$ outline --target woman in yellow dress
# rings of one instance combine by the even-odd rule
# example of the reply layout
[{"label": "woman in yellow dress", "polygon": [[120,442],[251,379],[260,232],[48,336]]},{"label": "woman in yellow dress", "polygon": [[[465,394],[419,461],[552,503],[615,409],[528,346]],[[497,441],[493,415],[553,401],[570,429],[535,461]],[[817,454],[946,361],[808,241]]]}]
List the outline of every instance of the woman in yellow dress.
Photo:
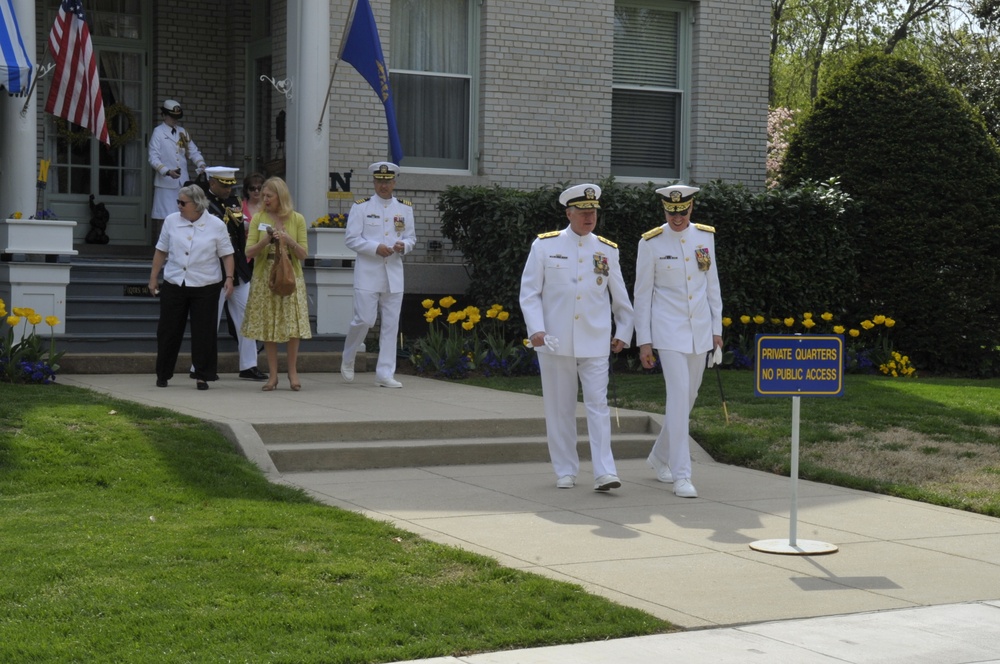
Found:
[{"label": "woman in yellow dress", "polygon": [[[302,214],[295,212],[287,184],[281,178],[271,177],[262,184],[262,209],[253,216],[248,233],[246,253],[248,258],[255,259],[250,291],[241,331],[244,336],[264,342],[270,378],[262,391],[272,391],[278,386],[278,343],[286,343],[288,380],[293,391],[302,389],[296,367],[300,339],[310,339],[311,335],[307,298],[301,263],[308,255],[306,222]],[[268,285],[270,271],[279,245],[286,246],[294,270],[296,286],[294,294],[281,296],[272,293]]]}]

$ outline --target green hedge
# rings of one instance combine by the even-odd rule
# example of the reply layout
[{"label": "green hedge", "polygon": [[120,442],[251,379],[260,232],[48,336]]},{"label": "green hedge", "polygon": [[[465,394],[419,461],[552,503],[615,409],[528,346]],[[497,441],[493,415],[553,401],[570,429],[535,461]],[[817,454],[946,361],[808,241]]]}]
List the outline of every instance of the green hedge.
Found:
[{"label": "green hedge", "polygon": [[[744,187],[717,182],[705,186],[698,196],[692,220],[714,225],[725,315],[797,316],[806,311],[826,310],[840,314],[846,312],[856,293],[857,275],[854,263],[858,233],[850,199],[834,186],[808,184],[796,189],[755,193]],[[519,317],[518,297],[521,274],[531,243],[538,233],[564,228],[568,223],[558,197],[565,184],[526,192],[498,187],[451,187],[441,195],[442,231],[464,255],[471,277],[467,299],[481,307],[500,303]],[[634,283],[636,250],[642,233],[665,222],[655,185],[627,186],[610,179],[600,182],[603,190],[597,233],[618,243],[623,274],[630,293]],[[521,321],[511,328],[524,333]]]},{"label": "green hedge", "polygon": [[996,347],[1000,341],[1000,154],[977,113],[946,81],[919,65],[887,55],[866,55],[831,81],[792,136],[783,169],[783,184],[836,177],[862,207],[866,236],[857,261],[860,283],[856,306],[862,317],[880,312],[892,316],[901,323],[895,333],[897,347],[909,353],[919,368],[975,375],[996,375],[1000,369]]}]

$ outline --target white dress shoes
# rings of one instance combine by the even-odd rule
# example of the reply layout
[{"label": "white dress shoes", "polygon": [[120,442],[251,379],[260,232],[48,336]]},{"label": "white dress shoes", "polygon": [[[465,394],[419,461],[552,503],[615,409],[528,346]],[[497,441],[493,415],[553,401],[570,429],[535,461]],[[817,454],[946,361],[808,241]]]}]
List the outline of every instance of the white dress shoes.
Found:
[{"label": "white dress shoes", "polygon": [[377,386],[389,388],[402,388],[402,383],[390,377],[391,378],[378,378],[374,381]]},{"label": "white dress shoes", "polygon": [[348,363],[342,361],[341,369],[341,373],[344,381],[349,383],[353,382],[355,373],[354,368],[354,362]]},{"label": "white dress shoes", "polygon": [[567,475],[558,478],[556,485],[556,487],[560,489],[564,489],[573,488],[575,485],[575,481],[576,477],[571,475]]},{"label": "white dress shoes", "polygon": [[621,487],[621,480],[616,476],[611,474],[607,474],[599,477],[595,480],[594,491],[608,491],[611,489]]},{"label": "white dress shoes", "polygon": [[674,492],[678,497],[691,498],[697,498],[698,496],[696,489],[689,479],[686,478],[682,479],[678,479],[674,484]]},{"label": "white dress shoes", "polygon": [[647,463],[656,473],[658,481],[665,483],[673,483],[674,481],[671,471],[668,465],[662,462],[654,456],[652,452],[651,452],[647,459]]}]

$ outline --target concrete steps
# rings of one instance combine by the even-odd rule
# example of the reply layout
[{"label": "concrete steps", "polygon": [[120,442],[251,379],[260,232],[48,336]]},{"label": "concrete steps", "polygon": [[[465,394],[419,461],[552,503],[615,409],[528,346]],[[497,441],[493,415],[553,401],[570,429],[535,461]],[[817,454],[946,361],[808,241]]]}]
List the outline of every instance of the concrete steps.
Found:
[{"label": "concrete steps", "polygon": [[[549,460],[544,418],[509,420],[364,422],[277,424],[259,424],[254,426],[274,464],[282,472],[324,471],[425,466],[528,462]],[[645,458],[659,429],[648,415],[636,414],[612,419],[612,445],[616,458]],[[590,459],[590,450],[586,432],[586,418],[580,417],[577,422],[579,437],[578,448],[581,459]]]}]

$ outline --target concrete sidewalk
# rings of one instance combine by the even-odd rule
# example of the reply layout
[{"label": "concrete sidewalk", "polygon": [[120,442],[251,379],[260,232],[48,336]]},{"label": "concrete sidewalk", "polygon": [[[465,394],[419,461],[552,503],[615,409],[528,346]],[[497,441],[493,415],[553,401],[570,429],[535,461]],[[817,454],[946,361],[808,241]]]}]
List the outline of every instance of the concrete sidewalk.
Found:
[{"label": "concrete sidewalk", "polygon": [[167,389],[155,388],[153,375],[60,375],[60,382],[210,420],[276,481],[299,485],[323,502],[389,522],[434,541],[490,556],[508,566],[577,584],[589,591],[646,611],[693,631],[623,640],[428,660],[440,664],[484,664],[661,661],[672,654],[696,662],[903,662],[966,663],[1000,661],[1000,519],[810,482],[798,482],[797,539],[834,543],[840,550],[824,557],[766,554],[749,548],[752,542],[790,537],[790,480],[781,477],[716,463],[696,448],[694,473],[699,499],[679,499],[638,459],[619,459],[623,488],[604,494],[591,491],[589,463],[584,463],[576,489],[558,491],[548,463],[460,465],[279,474],[253,425],[356,422],[359,429],[397,420],[431,427],[434,421],[467,420],[473,437],[476,421],[543,417],[540,398],[406,376],[401,391],[374,387],[371,374],[359,373],[354,384],[346,385],[336,373],[302,373],[302,392],[290,392],[284,376],[278,392],[262,393],[258,384],[227,376],[202,393],[186,378],[175,378]]}]

